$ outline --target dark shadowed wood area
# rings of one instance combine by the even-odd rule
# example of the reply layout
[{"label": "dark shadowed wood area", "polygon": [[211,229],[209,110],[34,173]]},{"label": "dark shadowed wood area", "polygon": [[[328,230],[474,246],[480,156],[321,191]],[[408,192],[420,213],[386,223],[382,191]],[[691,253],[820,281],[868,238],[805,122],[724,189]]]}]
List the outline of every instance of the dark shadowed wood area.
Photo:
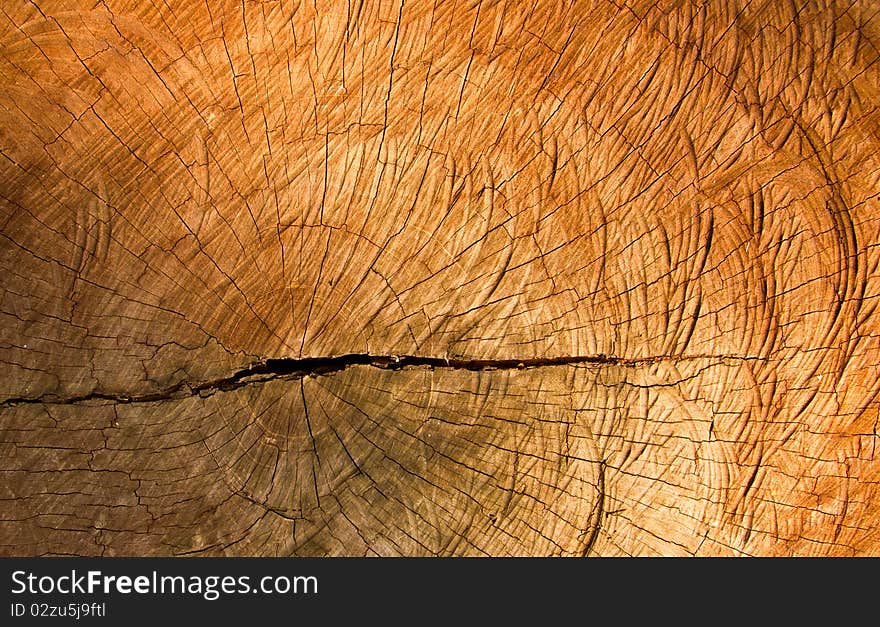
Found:
[{"label": "dark shadowed wood area", "polygon": [[131,0],[84,3],[13,1],[0,8],[0,555],[880,555],[880,312],[880,12],[875,2],[492,2],[155,2]]}]

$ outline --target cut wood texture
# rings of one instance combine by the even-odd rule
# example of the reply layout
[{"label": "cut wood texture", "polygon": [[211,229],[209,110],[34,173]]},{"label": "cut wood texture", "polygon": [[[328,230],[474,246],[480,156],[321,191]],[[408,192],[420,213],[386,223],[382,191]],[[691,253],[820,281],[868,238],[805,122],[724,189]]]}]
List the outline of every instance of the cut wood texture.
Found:
[{"label": "cut wood texture", "polygon": [[108,0],[99,3],[5,2],[0,17],[0,549],[2,555],[880,555],[880,455],[878,448],[880,249],[880,23],[876,3],[752,2],[323,2],[163,3]]}]

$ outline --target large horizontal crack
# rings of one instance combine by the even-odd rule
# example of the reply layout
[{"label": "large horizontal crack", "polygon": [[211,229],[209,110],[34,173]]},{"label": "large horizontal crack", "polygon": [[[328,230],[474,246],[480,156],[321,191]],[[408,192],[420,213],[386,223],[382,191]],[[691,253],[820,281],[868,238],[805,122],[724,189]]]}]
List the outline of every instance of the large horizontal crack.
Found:
[{"label": "large horizontal crack", "polygon": [[145,403],[184,398],[197,395],[208,396],[216,392],[232,391],[248,385],[274,380],[294,380],[309,376],[313,377],[330,375],[355,366],[363,366],[391,370],[401,370],[409,368],[451,369],[477,371],[519,370],[558,366],[588,365],[636,367],[667,361],[711,359],[726,361],[758,360],[758,357],[729,355],[671,355],[631,358],[601,355],[522,359],[473,359],[402,355],[381,356],[359,353],[337,356],[269,359],[237,372],[228,377],[197,383],[182,381],[160,391],[140,395],[94,392],[76,396],[62,397],[51,394],[35,397],[14,397],[0,401],[0,408],[23,404],[42,404],[67,405],[101,400],[122,404]]}]

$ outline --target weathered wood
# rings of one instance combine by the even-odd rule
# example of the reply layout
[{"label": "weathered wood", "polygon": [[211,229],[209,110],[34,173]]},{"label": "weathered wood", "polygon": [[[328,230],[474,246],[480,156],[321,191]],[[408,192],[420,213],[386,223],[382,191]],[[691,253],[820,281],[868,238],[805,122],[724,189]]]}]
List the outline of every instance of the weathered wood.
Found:
[{"label": "weathered wood", "polygon": [[870,4],[684,3],[664,11],[650,3],[372,3],[164,5],[111,0],[95,8],[73,3],[17,3],[0,15],[0,363],[0,550],[1,554],[820,555],[878,554],[880,299],[880,91],[878,19]]}]

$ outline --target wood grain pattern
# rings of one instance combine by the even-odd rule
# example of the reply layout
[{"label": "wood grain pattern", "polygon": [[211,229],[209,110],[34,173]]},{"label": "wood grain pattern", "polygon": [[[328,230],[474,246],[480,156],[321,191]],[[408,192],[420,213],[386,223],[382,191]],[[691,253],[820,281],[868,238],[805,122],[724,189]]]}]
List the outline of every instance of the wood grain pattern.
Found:
[{"label": "wood grain pattern", "polygon": [[0,553],[7,555],[872,555],[879,554],[880,288],[880,17],[871,2],[477,2],[254,2],[169,5],[110,0],[97,6],[75,2],[14,3],[0,12],[0,466]]}]

